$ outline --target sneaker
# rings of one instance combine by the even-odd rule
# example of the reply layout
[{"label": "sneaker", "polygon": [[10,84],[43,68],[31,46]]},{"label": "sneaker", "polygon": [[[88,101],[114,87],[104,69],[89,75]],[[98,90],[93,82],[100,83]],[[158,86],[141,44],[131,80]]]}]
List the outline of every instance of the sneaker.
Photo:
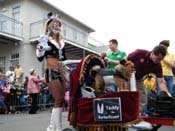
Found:
[{"label": "sneaker", "polygon": [[133,125],[128,125],[129,128],[133,128],[139,130],[145,130],[143,129],[148,130],[154,129],[153,128],[152,124],[150,124],[150,123],[145,121],[141,121],[140,123]]}]

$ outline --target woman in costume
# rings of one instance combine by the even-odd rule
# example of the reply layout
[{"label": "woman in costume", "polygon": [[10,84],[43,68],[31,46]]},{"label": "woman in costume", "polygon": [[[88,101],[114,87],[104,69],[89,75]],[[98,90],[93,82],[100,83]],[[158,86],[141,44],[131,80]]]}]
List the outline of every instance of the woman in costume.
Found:
[{"label": "woman in costume", "polygon": [[41,35],[38,41],[39,41],[38,45],[37,46],[36,53],[37,57],[40,62],[45,58],[46,58],[46,67],[45,74],[46,82],[48,83],[48,87],[49,87],[52,93],[52,95],[54,99],[54,106],[52,110],[50,124],[48,128],[47,127],[47,131],[60,131],[62,128],[62,110],[64,103],[65,87],[65,83],[60,67],[61,69],[61,61],[66,59],[64,48],[65,44],[62,39],[61,32],[60,34],[61,28],[61,22],[55,15],[54,17],[52,13],[49,13],[48,16],[48,21],[46,22],[45,35]]}]

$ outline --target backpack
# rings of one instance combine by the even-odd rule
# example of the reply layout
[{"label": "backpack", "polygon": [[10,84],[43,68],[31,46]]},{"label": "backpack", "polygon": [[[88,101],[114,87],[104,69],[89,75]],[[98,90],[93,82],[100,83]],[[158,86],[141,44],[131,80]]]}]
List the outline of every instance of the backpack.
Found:
[{"label": "backpack", "polygon": [[147,106],[146,113],[151,116],[167,117],[171,117],[175,118],[175,97],[171,97],[167,96],[167,94],[163,91],[158,95],[155,93],[151,92],[148,94],[147,101]]}]

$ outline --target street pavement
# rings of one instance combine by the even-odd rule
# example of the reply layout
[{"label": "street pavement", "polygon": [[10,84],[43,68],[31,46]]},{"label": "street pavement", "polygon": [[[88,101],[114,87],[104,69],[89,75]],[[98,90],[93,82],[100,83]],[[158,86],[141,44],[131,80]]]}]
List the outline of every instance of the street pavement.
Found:
[{"label": "street pavement", "polygon": [[[46,129],[49,123],[50,119],[50,110],[46,110],[48,111],[41,111],[37,114],[29,114],[25,113],[15,114],[4,114],[6,115],[0,114],[0,131],[46,131]],[[69,127],[69,124],[67,120],[67,112],[63,112],[63,126],[64,128]],[[158,129],[160,130],[157,131],[175,131],[175,127],[168,126],[164,126]],[[129,129],[129,131],[136,131],[133,129]]]},{"label": "street pavement", "polygon": [[[46,131],[47,128],[50,120],[50,114],[51,114],[49,110],[47,111],[41,111],[37,114],[19,113],[21,114],[10,114],[0,115],[0,131]],[[63,125],[64,127],[68,126],[67,116],[67,112],[64,112],[63,115]]]}]

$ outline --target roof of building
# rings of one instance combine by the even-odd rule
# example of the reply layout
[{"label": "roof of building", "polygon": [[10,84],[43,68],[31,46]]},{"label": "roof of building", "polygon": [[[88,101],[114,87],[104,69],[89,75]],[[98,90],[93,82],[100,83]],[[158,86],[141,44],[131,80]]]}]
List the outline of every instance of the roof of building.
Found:
[{"label": "roof of building", "polygon": [[50,2],[48,1],[50,0],[44,0],[42,1],[49,5],[53,7],[61,12],[62,12],[69,17],[73,19],[79,23],[83,25],[87,28],[89,29],[89,33],[94,32],[95,32],[95,30],[84,23],[73,17],[69,14],[68,14],[57,6]]}]

